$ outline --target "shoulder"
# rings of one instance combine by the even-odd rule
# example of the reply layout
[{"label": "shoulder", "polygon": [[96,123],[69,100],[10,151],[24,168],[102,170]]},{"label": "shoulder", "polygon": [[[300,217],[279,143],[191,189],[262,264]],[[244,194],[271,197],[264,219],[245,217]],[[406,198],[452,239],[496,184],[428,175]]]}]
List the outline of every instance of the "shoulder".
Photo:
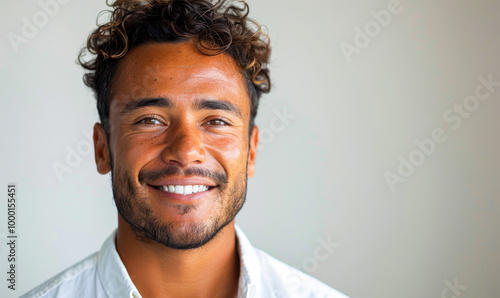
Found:
[{"label": "shoulder", "polygon": [[[96,275],[97,253],[94,253],[86,258],[46,281],[20,297],[21,298],[34,297],[32,298],[63,297],[68,297],[73,294],[85,292],[89,288],[90,281],[95,279]],[[79,289],[84,286],[86,289]]]},{"label": "shoulder", "polygon": [[280,261],[261,250],[254,248],[255,252],[261,263],[262,281],[264,283],[264,287],[268,287],[268,290],[272,290],[277,297],[316,297],[347,298],[347,296],[311,276]]}]

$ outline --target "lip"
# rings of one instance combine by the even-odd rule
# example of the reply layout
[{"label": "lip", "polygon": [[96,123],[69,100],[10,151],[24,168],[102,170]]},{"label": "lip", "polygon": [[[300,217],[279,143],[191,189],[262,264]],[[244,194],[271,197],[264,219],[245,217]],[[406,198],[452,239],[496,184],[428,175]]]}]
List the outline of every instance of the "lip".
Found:
[{"label": "lip", "polygon": [[199,177],[189,177],[187,178],[173,177],[163,179],[154,181],[153,183],[148,183],[149,186],[158,187],[158,186],[173,185],[204,185],[209,187],[213,187],[217,186],[214,182],[208,179]]},{"label": "lip", "polygon": [[[163,198],[175,202],[173,203],[186,204],[193,203],[203,199],[207,197],[217,187],[210,186],[208,190],[201,192],[186,195],[164,191],[159,189],[155,186],[151,184],[147,185],[156,193]],[[189,183],[185,184],[176,184],[179,185],[189,185]],[[200,184],[203,185],[205,184]]]}]

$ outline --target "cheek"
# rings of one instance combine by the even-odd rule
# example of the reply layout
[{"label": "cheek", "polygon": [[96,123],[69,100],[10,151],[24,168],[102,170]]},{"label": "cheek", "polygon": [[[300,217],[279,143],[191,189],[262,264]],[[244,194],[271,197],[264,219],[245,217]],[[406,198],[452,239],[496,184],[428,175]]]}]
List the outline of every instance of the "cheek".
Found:
[{"label": "cheek", "polygon": [[156,143],[157,141],[153,138],[142,138],[135,136],[127,136],[120,139],[117,144],[116,157],[114,161],[116,167],[127,168],[127,171],[132,173],[137,174],[143,166],[148,160],[154,156],[156,151],[155,148],[159,148]]},{"label": "cheek", "polygon": [[212,139],[205,141],[207,153],[209,152],[216,160],[219,163],[224,167],[227,173],[229,173],[234,169],[239,168],[247,166],[246,165],[248,146],[247,141],[238,136],[229,135],[231,136],[223,136]]}]

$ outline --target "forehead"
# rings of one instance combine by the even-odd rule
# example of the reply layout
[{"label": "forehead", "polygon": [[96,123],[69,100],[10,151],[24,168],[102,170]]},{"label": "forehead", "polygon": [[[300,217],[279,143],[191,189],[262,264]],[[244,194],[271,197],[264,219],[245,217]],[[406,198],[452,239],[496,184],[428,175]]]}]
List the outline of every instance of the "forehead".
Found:
[{"label": "forehead", "polygon": [[162,96],[173,97],[173,99],[195,95],[213,97],[248,97],[243,76],[235,60],[226,53],[210,56],[200,53],[191,41],[179,43],[149,43],[138,46],[125,55],[120,62],[112,82],[111,99],[118,98],[127,101],[142,97]]}]

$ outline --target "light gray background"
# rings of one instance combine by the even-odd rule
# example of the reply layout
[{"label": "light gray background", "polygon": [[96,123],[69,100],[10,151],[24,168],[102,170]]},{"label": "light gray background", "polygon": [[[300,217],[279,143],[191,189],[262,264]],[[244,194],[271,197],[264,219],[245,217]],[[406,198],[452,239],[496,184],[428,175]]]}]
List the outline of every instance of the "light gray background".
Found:
[{"label": "light gray background", "polygon": [[[385,9],[390,1],[290,0],[250,0],[251,16],[267,26],[273,45],[271,68],[274,90],[264,97],[256,124],[269,131],[258,154],[256,177],[250,180],[247,202],[237,221],[254,244],[276,257],[307,272],[352,297],[453,297],[445,281],[466,286],[459,297],[499,297],[499,250],[499,136],[500,86],[455,130],[442,114],[474,93],[480,76],[500,82],[500,1],[431,0],[419,1],[400,1],[404,11],[392,17],[391,22],[348,62],[339,46],[343,42],[353,45],[356,27],[363,29],[373,18],[370,12]],[[37,1],[2,1],[0,7],[1,126],[0,233],[6,234],[6,184],[14,181],[18,186],[18,290],[14,294],[6,289],[6,273],[1,273],[0,297],[16,297],[100,248],[103,241],[117,225],[109,178],[96,172],[92,154],[80,154],[82,161],[59,181],[51,166],[56,162],[64,164],[69,150],[83,150],[89,142],[85,134],[97,119],[93,95],[81,82],[82,71],[75,63],[77,52],[94,26],[97,13],[106,8],[103,0],[61,3],[58,10],[16,54],[8,38],[9,31],[20,35],[24,17],[31,21],[42,8]],[[399,156],[407,159],[417,147],[413,140],[430,138],[435,128],[444,128],[447,138],[392,192],[384,177],[385,171],[398,172]],[[329,239],[339,245],[326,259],[318,260],[314,253],[320,246],[318,239]],[[3,238],[0,250],[0,273],[7,270],[7,249]],[[285,110],[296,117],[283,124],[277,115]]]}]

